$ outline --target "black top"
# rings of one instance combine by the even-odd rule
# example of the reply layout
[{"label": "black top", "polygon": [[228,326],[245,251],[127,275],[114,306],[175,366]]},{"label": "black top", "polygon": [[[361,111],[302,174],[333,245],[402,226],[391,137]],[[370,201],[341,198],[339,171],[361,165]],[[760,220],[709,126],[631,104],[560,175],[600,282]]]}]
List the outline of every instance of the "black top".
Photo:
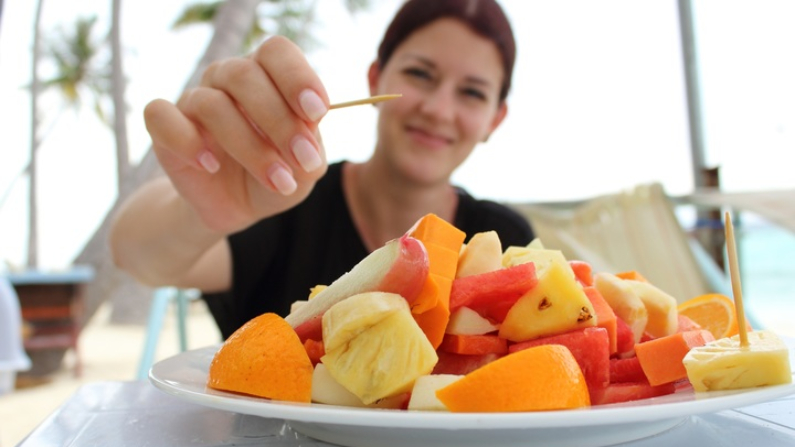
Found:
[{"label": "black top", "polygon": [[[350,270],[369,254],[353,223],[342,189],[342,162],[330,164],[326,174],[302,203],[283,213],[263,220],[240,232],[229,236],[233,268],[232,291],[218,294],[205,294],[204,298],[225,339],[248,320],[266,312],[273,312],[286,317],[293,302],[307,298],[311,287],[321,284],[328,285]],[[462,189],[458,188],[459,203],[456,212],[454,225],[466,233],[467,239],[479,232],[494,230],[498,233],[503,247],[527,245],[534,236],[526,219],[506,206],[488,200],[477,200]]]}]

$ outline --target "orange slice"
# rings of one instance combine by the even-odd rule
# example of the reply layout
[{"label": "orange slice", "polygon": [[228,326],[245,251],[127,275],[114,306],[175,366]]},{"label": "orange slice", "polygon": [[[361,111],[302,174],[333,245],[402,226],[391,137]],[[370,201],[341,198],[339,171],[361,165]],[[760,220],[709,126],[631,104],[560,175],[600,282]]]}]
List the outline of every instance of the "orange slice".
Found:
[{"label": "orange slice", "polygon": [[732,299],[722,294],[713,293],[699,296],[686,301],[682,303],[678,306],[678,313],[689,318],[704,329],[709,330],[716,339],[727,337],[735,335],[739,332],[735,307]]},{"label": "orange slice", "polygon": [[292,327],[278,315],[271,313],[265,313],[249,321],[230,336],[217,352],[210,365],[207,386],[214,389],[257,396],[277,400],[310,403],[313,366],[308,354]]},{"label": "orange slice", "polygon": [[510,354],[488,364],[470,373],[436,392],[437,397],[451,412],[512,412],[558,410],[590,406],[589,391],[580,367],[569,349],[561,345],[541,345]]}]

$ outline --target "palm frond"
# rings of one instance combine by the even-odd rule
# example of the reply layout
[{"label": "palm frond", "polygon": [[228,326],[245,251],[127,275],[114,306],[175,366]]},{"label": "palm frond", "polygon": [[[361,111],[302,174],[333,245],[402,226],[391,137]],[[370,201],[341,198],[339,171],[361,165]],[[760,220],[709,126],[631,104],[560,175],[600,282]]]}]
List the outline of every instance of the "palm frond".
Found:
[{"label": "palm frond", "polygon": [[172,25],[172,29],[176,30],[191,25],[212,23],[213,20],[222,1],[211,1],[213,2],[196,3],[188,6]]}]

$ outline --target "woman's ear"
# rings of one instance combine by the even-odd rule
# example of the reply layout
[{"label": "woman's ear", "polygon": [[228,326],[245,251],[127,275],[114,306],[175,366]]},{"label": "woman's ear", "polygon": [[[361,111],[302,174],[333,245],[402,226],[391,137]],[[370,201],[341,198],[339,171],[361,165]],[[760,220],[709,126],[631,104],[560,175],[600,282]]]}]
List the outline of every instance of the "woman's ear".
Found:
[{"label": "woman's ear", "polygon": [[378,61],[371,62],[368,72],[368,82],[370,95],[373,96],[377,94],[378,88],[378,83],[380,76],[380,70],[379,66]]},{"label": "woman's ear", "polygon": [[489,128],[488,132],[484,138],[483,143],[487,141],[492,133],[496,130],[503,121],[507,115],[508,108],[506,102],[502,101],[498,108],[497,112],[491,122]]}]

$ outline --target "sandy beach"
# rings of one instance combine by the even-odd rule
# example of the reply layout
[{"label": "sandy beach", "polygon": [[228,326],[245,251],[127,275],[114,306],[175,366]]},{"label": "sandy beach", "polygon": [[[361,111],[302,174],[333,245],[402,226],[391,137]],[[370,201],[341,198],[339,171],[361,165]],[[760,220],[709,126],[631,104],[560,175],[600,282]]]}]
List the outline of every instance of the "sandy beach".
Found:
[{"label": "sandy beach", "polygon": [[[82,385],[90,382],[111,380],[116,381],[135,380],[144,346],[146,327],[139,325],[123,325],[109,322],[110,308],[103,307],[95,315],[81,334],[80,343],[83,370],[81,378],[76,378],[73,371],[74,355],[68,353],[59,371],[44,378],[19,378],[17,391],[0,396],[0,447],[12,447],[19,443]],[[193,349],[220,342],[220,335],[203,302],[195,301],[190,304],[187,323],[188,337],[188,348]],[[166,317],[160,335],[155,361],[165,358],[180,352],[175,309]]]}]

